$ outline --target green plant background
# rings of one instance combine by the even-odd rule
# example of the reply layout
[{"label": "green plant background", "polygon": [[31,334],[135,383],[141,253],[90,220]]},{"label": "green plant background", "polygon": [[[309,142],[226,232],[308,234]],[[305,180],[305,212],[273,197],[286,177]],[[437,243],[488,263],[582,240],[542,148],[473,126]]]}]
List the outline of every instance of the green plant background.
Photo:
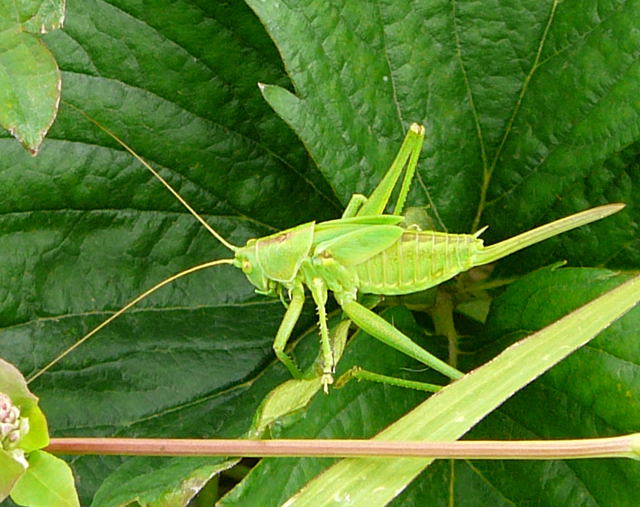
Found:
[{"label": "green plant background", "polygon": [[[541,270],[523,278],[494,300],[486,326],[461,318],[465,368],[481,364],[506,345],[557,318],[619,282],[611,270],[637,271],[640,113],[640,2],[462,1],[277,2],[119,1],[71,1],[63,30],[44,37],[63,71],[63,98],[109,127],[156,167],[205,218],[234,244],[306,221],[336,218],[352,192],[368,193],[388,167],[411,121],[425,123],[427,138],[410,198],[412,205],[430,205],[437,222],[451,232],[470,232],[475,218],[491,227],[482,237],[489,243],[590,206],[617,201],[628,203],[623,213],[531,248],[499,264],[500,275],[518,275],[563,259],[573,268]],[[203,261],[230,255],[129,155],[64,103],[38,157],[32,158],[7,134],[0,139],[0,344],[3,356],[28,376],[137,294],[171,274]],[[257,297],[239,272],[222,267],[175,282],[111,325],[29,386],[39,396],[53,436],[234,437],[246,432],[260,399],[289,375],[273,358],[270,347],[283,311],[280,302]],[[637,309],[482,422],[472,438],[557,438],[608,435],[639,430],[640,316]],[[614,460],[540,463],[437,462],[395,501],[398,505],[455,504],[631,505],[640,476],[638,464]],[[204,482],[227,464],[220,460],[83,457],[71,459],[83,505],[119,505],[137,498],[142,504]],[[314,400],[309,410],[274,430],[275,436],[369,437],[417,404],[424,395],[383,386],[355,383]],[[264,461],[223,504],[264,505],[266,487],[274,505],[285,500],[326,463],[318,460]],[[418,365],[358,333],[340,365],[359,364],[376,371],[437,381],[431,373],[403,371]],[[431,350],[442,351],[446,345],[430,332],[429,320],[396,307],[386,316]],[[317,352],[312,305],[297,328],[299,360],[309,363]],[[280,86],[291,93],[269,87],[267,97],[283,122],[260,94],[257,82]]]}]

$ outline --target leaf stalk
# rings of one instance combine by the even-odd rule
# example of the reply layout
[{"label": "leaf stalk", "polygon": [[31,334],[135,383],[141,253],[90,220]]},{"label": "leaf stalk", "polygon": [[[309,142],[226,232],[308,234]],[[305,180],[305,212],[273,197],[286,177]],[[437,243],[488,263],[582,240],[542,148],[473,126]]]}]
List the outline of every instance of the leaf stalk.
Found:
[{"label": "leaf stalk", "polygon": [[426,457],[444,459],[517,459],[538,460],[604,458],[625,458],[640,459],[640,432],[616,437],[564,440],[480,441],[460,441],[448,442],[426,441],[390,441],[331,439],[319,440],[301,439],[259,440],[235,439],[172,439],[150,438],[52,438],[49,445],[45,450],[52,453],[67,455],[93,455],[212,456],[268,457],[327,457],[338,458],[371,456],[380,457]]}]

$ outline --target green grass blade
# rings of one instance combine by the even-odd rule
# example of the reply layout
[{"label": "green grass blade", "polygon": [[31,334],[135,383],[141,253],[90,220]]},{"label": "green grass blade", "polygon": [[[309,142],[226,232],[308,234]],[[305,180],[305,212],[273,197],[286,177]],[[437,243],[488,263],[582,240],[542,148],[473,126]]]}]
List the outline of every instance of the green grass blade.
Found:
[{"label": "green grass blade", "polygon": [[[450,441],[457,440],[479,421],[519,390],[578,348],[586,343],[640,301],[640,275],[632,279],[574,311],[554,323],[511,346],[489,363],[473,371],[460,380],[448,386],[376,436],[376,440],[427,440]],[[390,459],[372,458],[342,460],[309,483],[290,499],[287,505],[303,506],[342,505],[347,497],[351,505],[385,505],[401,492],[433,459]]]}]

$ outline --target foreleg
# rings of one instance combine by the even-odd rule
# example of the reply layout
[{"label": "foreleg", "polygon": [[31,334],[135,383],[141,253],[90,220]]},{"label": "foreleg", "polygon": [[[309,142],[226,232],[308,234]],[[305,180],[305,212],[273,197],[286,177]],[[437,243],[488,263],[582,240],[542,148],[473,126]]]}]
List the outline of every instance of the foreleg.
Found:
[{"label": "foreleg", "polygon": [[327,293],[327,289],[322,279],[315,277],[308,284],[317,307],[321,340],[322,368],[322,383],[324,391],[328,393],[328,386],[333,383],[333,374],[335,371],[335,364],[333,351],[331,345],[327,323],[326,309]]},{"label": "foreleg", "polygon": [[294,327],[300,316],[304,303],[304,289],[301,284],[294,287],[291,293],[291,300],[276,335],[273,346],[274,351],[277,357],[289,370],[294,378],[302,378],[302,373],[291,357],[284,352],[287,343],[290,337]]}]

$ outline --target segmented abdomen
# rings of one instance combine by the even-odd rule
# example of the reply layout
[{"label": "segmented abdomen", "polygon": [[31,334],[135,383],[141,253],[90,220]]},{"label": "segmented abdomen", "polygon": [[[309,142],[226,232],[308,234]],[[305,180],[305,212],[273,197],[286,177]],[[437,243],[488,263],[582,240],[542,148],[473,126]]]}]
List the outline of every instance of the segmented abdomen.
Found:
[{"label": "segmented abdomen", "polygon": [[359,292],[366,293],[388,295],[406,294],[430,288],[472,267],[475,253],[482,248],[482,240],[470,235],[407,230],[396,243],[355,267],[359,281]]}]

